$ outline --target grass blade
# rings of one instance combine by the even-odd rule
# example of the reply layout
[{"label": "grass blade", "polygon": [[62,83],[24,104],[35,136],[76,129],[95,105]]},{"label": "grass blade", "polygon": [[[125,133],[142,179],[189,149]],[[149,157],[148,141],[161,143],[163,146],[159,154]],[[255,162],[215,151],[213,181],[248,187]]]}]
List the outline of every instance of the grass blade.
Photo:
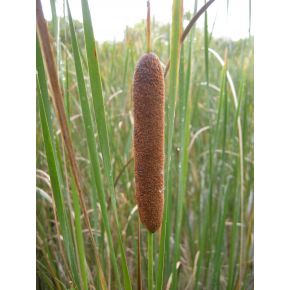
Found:
[{"label": "grass blade", "polygon": [[[97,154],[96,148],[97,148],[95,139],[94,135],[93,126],[92,115],[90,110],[88,98],[87,96],[85,82],[82,67],[79,50],[77,42],[69,5],[67,2],[69,20],[73,50],[76,71],[78,84],[79,93],[86,134],[88,144],[92,170],[93,174],[94,184],[98,193],[101,206],[102,214],[105,226],[109,239],[109,245],[112,258],[112,262],[115,268],[116,274],[118,276],[117,263],[116,258],[114,250],[113,245],[112,235],[110,231],[108,215],[106,204],[104,188],[101,177],[99,161]],[[120,287],[120,280],[119,285]]]},{"label": "grass blade", "polygon": [[[191,41],[188,49],[187,66],[186,78],[181,85],[186,88],[180,90],[180,115],[179,124],[181,133],[180,134],[180,156],[178,170],[178,194],[177,203],[176,222],[175,229],[176,227],[174,250],[174,256],[172,274],[173,272],[172,289],[177,289],[177,274],[176,265],[178,261],[180,254],[180,237],[182,225],[183,212],[184,204],[184,198],[186,190],[186,184],[188,173],[188,157],[189,153],[188,150],[190,135],[191,103],[190,105],[189,99],[191,67]],[[183,75],[184,65],[183,56],[184,52],[182,47],[181,52],[180,71],[181,73],[180,77],[180,81],[184,79]]]},{"label": "grass blade", "polygon": [[209,67],[208,50],[208,30],[207,15],[207,11],[205,11],[204,20],[204,44],[205,62],[205,74],[207,86],[208,86],[209,82]]},{"label": "grass blade", "polygon": [[[199,18],[208,8],[215,0],[210,0],[204,4],[205,5],[201,7],[197,13],[196,14],[197,0],[195,3],[194,15],[184,30],[180,38],[181,46],[189,33],[190,31],[194,26],[196,22]],[[170,65],[170,61],[168,61],[168,62],[165,69],[164,76],[166,76],[169,70]]]},{"label": "grass blade", "polygon": [[169,98],[167,103],[166,116],[166,123],[165,144],[167,144],[165,152],[166,152],[165,163],[165,195],[163,220],[161,232],[161,236],[159,250],[158,268],[157,277],[157,285],[156,289],[161,290],[163,286],[164,265],[165,249],[165,244],[167,239],[170,239],[166,234],[167,221],[168,209],[168,199],[172,197],[168,196],[169,175],[171,164],[171,158],[173,133],[175,114],[175,106],[176,98],[178,90],[178,73],[179,69],[180,47],[180,35],[182,19],[182,0],[173,0],[172,13],[172,27],[171,31],[170,52],[170,56],[171,70],[170,68]]},{"label": "grass blade", "polygon": [[48,95],[48,89],[46,81],[44,65],[42,57],[38,37],[36,43],[37,74],[38,98],[41,100],[38,100],[40,111],[41,122],[46,153],[49,170],[56,208],[57,216],[60,223],[60,228],[64,238],[64,244],[66,252],[74,277],[75,281],[78,281],[77,268],[77,264],[73,247],[73,241],[66,211],[62,192],[64,187],[63,182],[63,178],[61,174],[60,165],[57,156],[56,143],[53,137],[54,136],[51,117],[51,113]]},{"label": "grass blade", "polygon": [[[103,98],[101,78],[100,73],[97,53],[96,50],[90,13],[87,0],[82,0],[82,7],[85,38],[90,80],[95,114],[96,118],[100,144],[104,164],[105,174],[108,181],[112,202],[114,216],[117,227],[118,243],[121,253],[121,260],[125,289],[132,289],[128,268],[121,235],[121,232],[118,220],[113,174],[112,170],[110,152],[105,114],[104,102]],[[117,277],[119,276],[117,264],[115,259],[113,259],[113,264]],[[109,233],[107,238],[112,239],[111,235]]]},{"label": "grass blade", "polygon": [[77,273],[77,265],[74,253],[72,238],[70,231],[68,218],[65,209],[65,205],[62,194],[61,190],[61,186],[60,177],[58,173],[57,166],[55,151],[51,135],[48,123],[48,117],[45,112],[45,107],[42,93],[38,93],[38,103],[40,111],[41,123],[46,153],[51,182],[56,208],[57,217],[60,224],[60,229],[63,236],[64,244],[69,263],[72,270],[74,282],[75,285],[80,285],[79,279]]},{"label": "grass blade", "polygon": [[80,182],[80,178],[76,161],[71,139],[68,128],[64,107],[62,95],[59,84],[58,79],[55,62],[50,44],[48,32],[44,17],[40,0],[37,0],[36,4],[37,26],[37,32],[39,36],[42,52],[44,56],[47,71],[49,78],[50,83],[53,93],[54,100],[56,107],[60,124],[62,134],[64,142],[65,143],[72,171],[80,201],[81,206],[84,214],[86,224],[89,230],[90,236],[93,246],[95,256],[101,278],[101,282],[103,286],[103,289],[106,289],[106,285],[104,277],[96,247],[95,241],[93,235],[88,214],[86,208]]},{"label": "grass blade", "polygon": [[[239,115],[237,119],[238,125],[238,139],[239,143],[240,165],[240,173],[239,171],[240,177],[240,221],[243,226],[244,222],[244,157],[243,140],[243,136],[241,120]],[[241,288],[243,273],[244,275],[244,229],[241,225],[240,230],[240,263],[239,274],[238,289]],[[227,69],[226,74],[227,80],[231,89],[234,106],[236,111],[238,110],[238,99],[236,93],[235,87],[231,75]],[[222,66],[224,66],[224,62],[218,53],[212,49],[209,49],[209,52],[213,54],[220,64]]]},{"label": "grass blade", "polygon": [[86,261],[84,245],[82,230],[81,219],[80,221],[81,212],[76,187],[74,183],[72,183],[73,185],[72,192],[73,198],[73,202],[75,217],[75,221],[76,237],[78,254],[80,265],[80,269],[82,280],[82,289],[87,290],[88,288],[88,282],[86,265]]}]

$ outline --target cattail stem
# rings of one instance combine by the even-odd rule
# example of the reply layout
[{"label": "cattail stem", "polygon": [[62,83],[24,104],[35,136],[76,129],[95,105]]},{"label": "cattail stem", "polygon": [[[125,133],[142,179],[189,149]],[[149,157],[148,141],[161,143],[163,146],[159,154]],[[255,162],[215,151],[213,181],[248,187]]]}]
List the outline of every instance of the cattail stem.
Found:
[{"label": "cattail stem", "polygon": [[148,231],[147,233],[148,249],[148,290],[153,290],[153,242],[154,234]]},{"label": "cattail stem", "polygon": [[142,277],[141,260],[141,225],[140,218],[138,218],[138,278],[137,280],[138,288],[136,289],[141,290],[142,290]]},{"label": "cattail stem", "polygon": [[148,0],[147,3],[147,27],[146,31],[147,47],[147,53],[149,53],[151,49],[151,35],[150,18],[150,0]]}]

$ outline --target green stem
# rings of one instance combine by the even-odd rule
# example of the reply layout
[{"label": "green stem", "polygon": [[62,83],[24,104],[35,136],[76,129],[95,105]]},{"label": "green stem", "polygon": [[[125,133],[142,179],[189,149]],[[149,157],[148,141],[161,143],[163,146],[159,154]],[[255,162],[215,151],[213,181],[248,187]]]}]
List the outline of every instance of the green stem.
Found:
[{"label": "green stem", "polygon": [[153,290],[153,242],[154,234],[149,232],[148,233],[147,235],[148,239],[148,290]]},{"label": "green stem", "polygon": [[147,3],[147,23],[146,36],[147,40],[146,38],[147,44],[147,53],[150,53],[151,49],[151,35],[150,18],[150,0],[148,0]]}]

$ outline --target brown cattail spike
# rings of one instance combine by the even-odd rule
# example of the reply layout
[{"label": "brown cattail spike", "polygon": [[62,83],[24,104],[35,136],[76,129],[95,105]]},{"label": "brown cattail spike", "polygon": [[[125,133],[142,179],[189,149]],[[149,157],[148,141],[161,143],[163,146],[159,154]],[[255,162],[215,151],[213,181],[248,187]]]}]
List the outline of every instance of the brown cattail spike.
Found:
[{"label": "brown cattail spike", "polygon": [[164,187],[164,176],[163,172],[164,162],[164,81],[163,72],[160,61],[156,55],[152,53],[147,53],[139,61],[136,68],[134,76],[133,94],[134,108],[134,149],[136,195],[139,211],[140,219],[150,232],[155,232],[160,227],[162,222],[164,197],[163,195]]}]

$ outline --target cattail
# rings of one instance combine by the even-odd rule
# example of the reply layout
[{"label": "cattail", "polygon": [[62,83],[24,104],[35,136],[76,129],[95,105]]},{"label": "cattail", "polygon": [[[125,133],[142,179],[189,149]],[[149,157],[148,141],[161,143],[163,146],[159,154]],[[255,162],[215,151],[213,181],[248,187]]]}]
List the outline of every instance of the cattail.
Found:
[{"label": "cattail", "polygon": [[156,55],[152,53],[147,53],[139,61],[136,68],[134,76],[133,94],[134,108],[134,148],[135,170],[136,197],[141,221],[147,228],[152,233],[158,230],[162,222],[164,196],[163,198],[164,184],[164,176],[163,172],[164,160],[164,81],[163,72],[160,61]]}]

